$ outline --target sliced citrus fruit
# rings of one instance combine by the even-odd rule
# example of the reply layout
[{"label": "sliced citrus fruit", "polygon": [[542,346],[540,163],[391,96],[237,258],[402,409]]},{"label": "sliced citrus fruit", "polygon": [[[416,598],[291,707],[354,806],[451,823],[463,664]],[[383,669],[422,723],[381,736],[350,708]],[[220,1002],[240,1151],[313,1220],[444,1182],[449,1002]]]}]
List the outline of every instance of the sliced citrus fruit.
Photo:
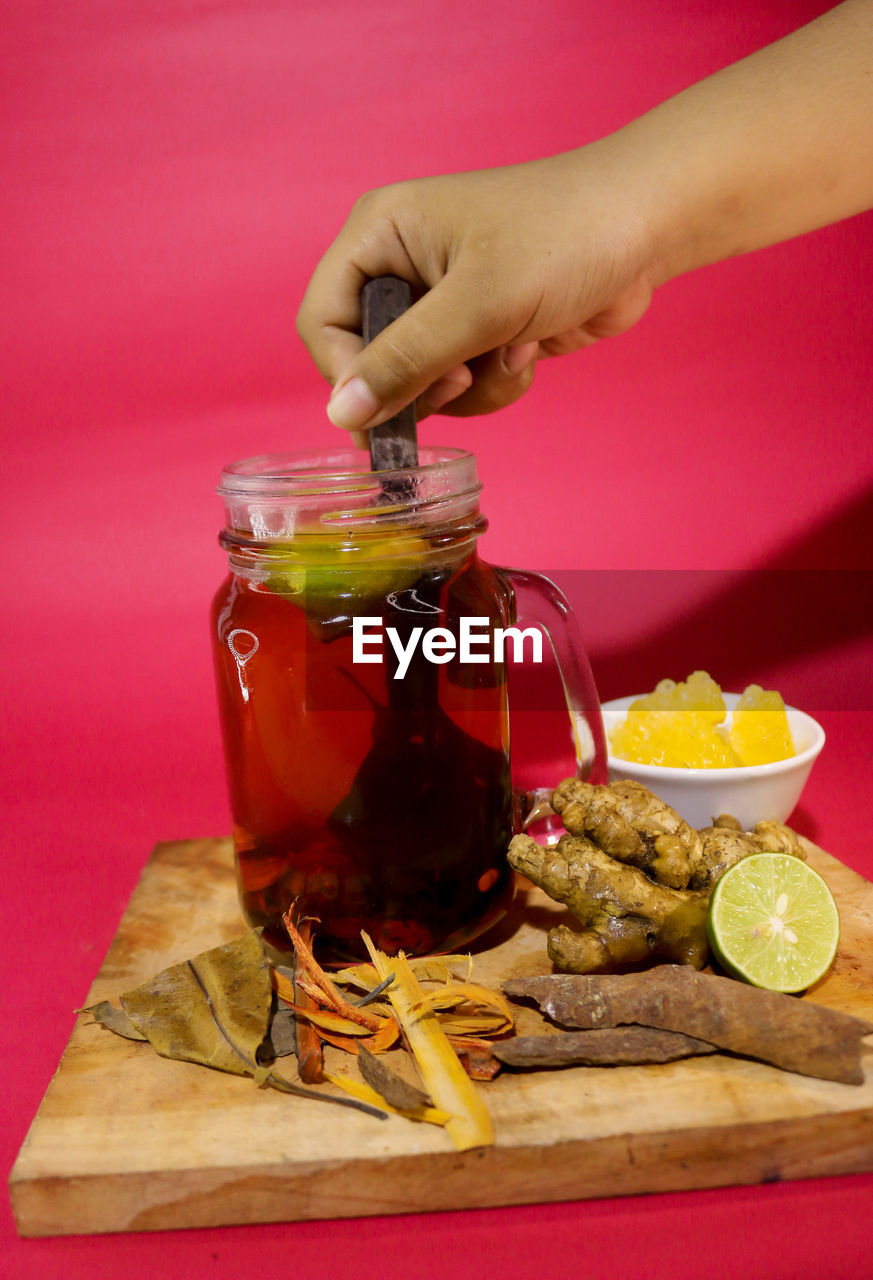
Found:
[{"label": "sliced citrus fruit", "polygon": [[759,987],[786,993],[802,992],[819,980],[832,965],[839,941],[839,914],[834,898],[824,879],[801,859],[779,852],[762,852],[743,858],[720,877],[711,896],[707,925],[710,944],[715,957],[729,973]]},{"label": "sliced citrus fruit", "polygon": [[337,538],[318,535],[302,535],[289,542],[276,542],[263,549],[262,553],[271,570],[266,580],[267,589],[299,604],[315,614],[344,611],[358,612],[379,598],[412,585],[425,568],[425,558],[431,547],[428,541],[409,533],[397,532],[383,537]]}]

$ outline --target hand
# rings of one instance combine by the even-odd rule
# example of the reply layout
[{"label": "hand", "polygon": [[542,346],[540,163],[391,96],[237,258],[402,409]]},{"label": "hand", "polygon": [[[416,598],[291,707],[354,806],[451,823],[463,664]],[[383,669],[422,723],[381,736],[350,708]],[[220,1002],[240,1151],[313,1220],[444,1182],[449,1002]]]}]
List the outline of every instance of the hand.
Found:
[{"label": "hand", "polygon": [[[436,410],[459,415],[490,412],[516,400],[530,386],[538,357],[564,354],[629,328],[644,313],[652,295],[646,267],[650,257],[647,231],[607,141],[577,151],[518,166],[400,183],[367,193],[355,205],[347,222],[315,271],[298,315],[298,330],[321,371],[334,386],[327,413],[336,425],[352,430],[375,426],[415,399],[420,417]],[[364,350],[360,334],[360,292],[367,279],[390,273],[408,279],[417,299],[411,308]]]},{"label": "hand", "polygon": [[[805,27],[678,94],[614,134],[575,151],[517,166],[401,183],[365,194],[315,271],[298,316],[298,329],[318,366],[334,387],[327,413],[336,424],[354,431],[379,424],[415,398],[421,416],[436,410],[460,415],[487,412],[513,402],[528,388],[539,356],[563,354],[629,328],[646,311],[654,286],[688,270],[777,242],[873,207],[873,0],[847,0]],[[405,315],[362,350],[359,297],[365,280],[384,274],[396,274],[411,282],[418,299]]]}]

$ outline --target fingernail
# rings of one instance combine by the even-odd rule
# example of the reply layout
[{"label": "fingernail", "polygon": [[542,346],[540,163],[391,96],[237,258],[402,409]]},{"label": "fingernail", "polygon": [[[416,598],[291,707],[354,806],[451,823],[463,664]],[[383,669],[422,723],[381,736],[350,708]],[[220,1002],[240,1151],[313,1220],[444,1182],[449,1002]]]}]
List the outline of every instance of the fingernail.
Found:
[{"label": "fingernail", "polygon": [[363,428],[375,415],[381,406],[362,378],[354,377],[332,393],[327,406],[327,415],[335,426],[348,430]]},{"label": "fingernail", "polygon": [[370,442],[370,436],[369,432],[361,430],[352,430],[350,434],[354,447],[363,450],[369,450]]},{"label": "fingernail", "polygon": [[503,365],[509,374],[516,375],[529,365],[538,353],[539,345],[537,341],[507,346],[503,356]]}]

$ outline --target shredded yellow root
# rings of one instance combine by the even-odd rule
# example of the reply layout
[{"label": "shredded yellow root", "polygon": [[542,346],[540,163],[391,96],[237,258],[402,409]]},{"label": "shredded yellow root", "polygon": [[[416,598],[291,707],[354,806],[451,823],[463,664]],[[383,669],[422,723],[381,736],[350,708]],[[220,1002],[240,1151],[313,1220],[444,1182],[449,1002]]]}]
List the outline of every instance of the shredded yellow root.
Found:
[{"label": "shredded yellow root", "polygon": [[400,1029],[392,1013],[386,1020],[379,1032],[365,1038],[355,1038],[325,1030],[323,1027],[318,1027],[318,1034],[322,1040],[352,1055],[357,1055],[361,1044],[375,1055],[385,1052],[396,1044],[400,1037]]},{"label": "shredded yellow root", "polygon": [[427,1007],[426,997],[404,953],[390,958],[376,948],[366,933],[361,933],[380,982],[393,973],[394,979],[386,993],[418,1067],[424,1087],[437,1109],[449,1113],[446,1129],[456,1149],[463,1150],[494,1144],[494,1128],[489,1112],[466,1073],[440,1025],[436,1012]]},{"label": "shredded yellow root", "polygon": [[502,995],[477,984],[466,982],[458,983],[450,980],[440,990],[424,993],[420,1008],[438,1012],[440,1025],[448,1036],[496,1035],[512,1029],[513,1015],[508,1003]]},{"label": "shredded yellow root", "polygon": [[[450,981],[463,974],[463,981],[469,981],[473,971],[473,960],[471,955],[447,955],[439,956],[407,957],[407,962],[418,981]],[[361,963],[338,971],[332,975],[334,982],[344,985],[354,985],[366,991],[372,990],[380,981],[374,966],[368,963]]]},{"label": "shredded yellow root", "polygon": [[370,1037],[374,1034],[367,1028],[357,1023],[353,1022],[330,1010],[316,1009],[307,1009],[290,1002],[286,1002],[289,1009],[297,1016],[306,1020],[321,1030],[340,1035],[360,1037]]},{"label": "shredded yellow root", "polygon": [[[330,976],[316,963],[306,939],[295,926],[290,911],[284,919],[299,963],[294,981],[277,969],[272,973],[273,989],[300,1020],[299,1028],[354,1056],[365,1047],[372,1055],[386,1051],[403,1035],[432,1103],[404,1109],[387,1100],[368,1082],[325,1073],[319,1063],[318,1080],[325,1079],[359,1099],[398,1115],[444,1126],[458,1150],[494,1144],[493,1122],[470,1080],[491,1080],[500,1067],[483,1036],[503,1035],[513,1027],[512,1011],[503,996],[471,982],[472,956],[389,957],[375,948],[366,934],[362,934],[374,963],[352,966]],[[354,987],[365,992],[367,997],[352,1004],[341,988]],[[438,990],[425,993],[418,981],[441,984]],[[299,1003],[308,995],[313,1007]]]},{"label": "shredded yellow root", "polygon": [[[305,981],[302,973],[298,979],[298,984],[316,999],[321,995],[332,1007],[338,1013],[373,1032],[379,1031],[382,1020],[365,1010],[348,1004],[333,982],[316,961],[311,951],[305,944],[293,921],[291,909],[282,918],[291,939],[298,960],[305,969],[313,982]],[[283,976],[274,972],[274,986],[282,996],[279,984]]]},{"label": "shredded yellow root", "polygon": [[399,1109],[388,1103],[380,1093],[364,1082],[336,1073],[325,1073],[324,1079],[359,1100],[392,1114],[396,1114],[412,1120],[422,1121],[446,1127],[452,1118],[448,1112],[430,1106],[411,1109]]}]

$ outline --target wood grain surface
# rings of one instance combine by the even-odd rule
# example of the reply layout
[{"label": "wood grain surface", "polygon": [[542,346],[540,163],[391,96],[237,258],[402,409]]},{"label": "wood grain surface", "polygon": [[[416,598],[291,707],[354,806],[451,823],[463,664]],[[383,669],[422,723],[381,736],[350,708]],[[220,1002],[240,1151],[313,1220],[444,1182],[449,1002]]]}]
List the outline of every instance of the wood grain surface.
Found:
[{"label": "wood grain surface", "polygon": [[[656,1066],[572,1069],[503,1075],[481,1088],[495,1120],[496,1146],[458,1154],[442,1130],[393,1117],[386,1121],[256,1088],[251,1081],[159,1058],[147,1044],[122,1040],[81,1014],[10,1176],[10,1188],[18,1229],[24,1235],[87,1233],[358,1216],[566,1200],[857,1172],[873,1169],[873,1036],[865,1043],[865,1084],[853,1087],[799,1076],[721,1054]],[[245,928],[237,904],[229,840],[200,840],[159,844],[147,864],[86,1003],[117,996],[168,965],[239,935]],[[839,902],[842,924],[841,949],[831,973],[805,999],[873,1018],[873,885],[822,851],[809,845],[810,861],[825,876]],[[493,986],[510,977],[549,972],[544,934],[565,913],[536,889],[521,889],[511,916],[475,956],[475,978]],[[519,1031],[542,1031],[545,1025],[535,1010],[519,1008]],[[350,1056],[330,1050],[330,1069],[355,1072]]]}]

